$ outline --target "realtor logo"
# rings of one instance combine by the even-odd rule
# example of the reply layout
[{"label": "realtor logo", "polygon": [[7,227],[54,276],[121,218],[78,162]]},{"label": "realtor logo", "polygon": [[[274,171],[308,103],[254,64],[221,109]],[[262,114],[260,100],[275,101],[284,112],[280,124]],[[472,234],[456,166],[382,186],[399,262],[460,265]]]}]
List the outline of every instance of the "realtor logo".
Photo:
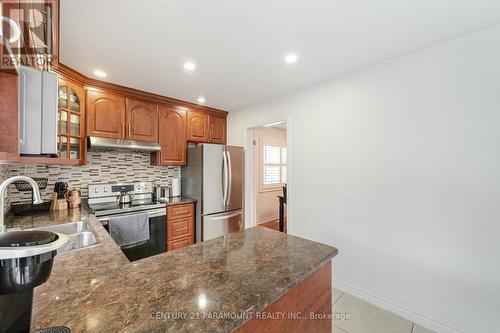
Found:
[{"label": "realtor logo", "polygon": [[38,1],[23,1],[3,0],[0,9],[0,42],[1,46],[0,53],[1,58],[0,69],[10,69],[21,65],[35,67],[48,67],[53,60],[53,23],[52,19],[54,16],[53,4],[42,0]]}]

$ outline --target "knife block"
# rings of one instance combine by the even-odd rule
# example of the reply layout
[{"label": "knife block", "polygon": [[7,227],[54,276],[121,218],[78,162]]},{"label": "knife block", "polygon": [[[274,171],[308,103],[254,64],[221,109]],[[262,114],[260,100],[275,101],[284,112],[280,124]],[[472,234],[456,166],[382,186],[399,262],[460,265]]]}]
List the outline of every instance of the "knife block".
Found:
[{"label": "knife block", "polygon": [[51,196],[51,206],[50,210],[52,211],[56,211],[67,210],[68,208],[68,204],[65,198],[59,199],[57,197],[57,193],[53,192]]}]

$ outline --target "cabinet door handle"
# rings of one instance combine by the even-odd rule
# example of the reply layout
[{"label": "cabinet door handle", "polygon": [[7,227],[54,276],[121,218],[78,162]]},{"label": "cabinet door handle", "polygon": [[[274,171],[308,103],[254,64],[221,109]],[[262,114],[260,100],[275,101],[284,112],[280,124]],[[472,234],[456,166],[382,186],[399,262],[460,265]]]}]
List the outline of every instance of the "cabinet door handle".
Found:
[{"label": "cabinet door handle", "polygon": [[128,127],[128,136],[130,139],[131,135],[131,125],[129,122]]}]

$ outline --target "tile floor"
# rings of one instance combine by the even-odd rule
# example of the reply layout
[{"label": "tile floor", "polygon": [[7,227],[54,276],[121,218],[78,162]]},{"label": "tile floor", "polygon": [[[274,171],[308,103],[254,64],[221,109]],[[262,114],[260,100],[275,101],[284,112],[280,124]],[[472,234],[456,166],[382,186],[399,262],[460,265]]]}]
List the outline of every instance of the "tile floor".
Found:
[{"label": "tile floor", "polygon": [[333,308],[335,314],[335,319],[333,325],[333,333],[433,333],[433,332],[398,316],[363,301],[349,294],[333,288],[332,296]]}]

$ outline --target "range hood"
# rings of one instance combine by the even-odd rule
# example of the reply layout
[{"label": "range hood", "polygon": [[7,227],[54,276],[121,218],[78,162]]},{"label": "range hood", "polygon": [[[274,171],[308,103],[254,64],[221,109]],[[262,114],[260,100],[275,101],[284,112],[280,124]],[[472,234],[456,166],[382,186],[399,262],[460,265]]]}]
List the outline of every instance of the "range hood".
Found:
[{"label": "range hood", "polygon": [[152,152],[156,152],[162,150],[159,144],[155,142],[139,141],[123,139],[115,139],[95,137],[89,137],[89,145],[90,149],[106,148],[121,149],[136,150]]}]

